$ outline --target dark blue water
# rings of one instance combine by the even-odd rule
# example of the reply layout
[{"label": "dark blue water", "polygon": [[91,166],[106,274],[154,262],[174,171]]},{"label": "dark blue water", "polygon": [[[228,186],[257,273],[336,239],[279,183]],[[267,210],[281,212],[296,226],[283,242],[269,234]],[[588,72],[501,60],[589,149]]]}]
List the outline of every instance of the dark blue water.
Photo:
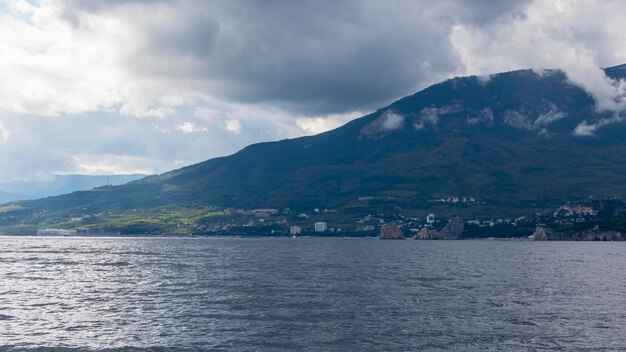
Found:
[{"label": "dark blue water", "polygon": [[15,238],[0,238],[0,350],[140,350],[293,351],[461,351],[626,350],[626,243],[523,242],[487,241],[391,241],[331,239],[271,239]]}]

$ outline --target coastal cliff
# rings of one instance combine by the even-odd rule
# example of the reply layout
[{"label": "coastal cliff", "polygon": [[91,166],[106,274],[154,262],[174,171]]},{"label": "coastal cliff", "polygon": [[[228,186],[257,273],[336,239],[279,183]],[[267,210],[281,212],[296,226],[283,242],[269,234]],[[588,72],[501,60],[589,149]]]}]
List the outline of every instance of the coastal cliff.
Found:
[{"label": "coastal cliff", "polygon": [[438,239],[449,240],[459,239],[464,231],[464,221],[459,217],[452,217],[449,221],[440,231],[435,230],[431,228],[425,227],[421,229],[413,238],[415,240],[434,240]]}]

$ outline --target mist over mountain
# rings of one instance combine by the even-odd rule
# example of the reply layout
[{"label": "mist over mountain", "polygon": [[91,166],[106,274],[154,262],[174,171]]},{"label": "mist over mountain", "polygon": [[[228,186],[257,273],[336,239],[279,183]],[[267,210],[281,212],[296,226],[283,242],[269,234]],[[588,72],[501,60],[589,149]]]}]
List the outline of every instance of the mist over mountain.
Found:
[{"label": "mist over mountain", "polygon": [[[458,196],[472,197],[506,208],[520,207],[541,202],[557,202],[590,197],[602,198],[626,196],[626,170],[625,114],[619,111],[598,110],[595,99],[581,88],[571,83],[561,70],[521,70],[482,77],[457,77],[432,86],[334,130],[313,136],[252,145],[230,156],[213,159],[156,176],[152,176],[120,186],[99,188],[21,204],[31,211],[59,209],[119,210],[167,205],[198,204],[225,207],[285,207],[298,208],[347,206],[360,197],[385,197],[399,206],[410,208],[441,197]],[[626,65],[605,69],[607,76],[618,80],[626,77]]]},{"label": "mist over mountain", "polygon": [[139,179],[146,176],[141,174],[130,174],[128,175],[55,175],[51,180],[37,181],[17,181],[0,183],[0,202],[9,202],[19,200],[24,200],[42,198],[70,193],[75,191],[88,190],[93,188],[108,185],[121,185],[131,181]]},{"label": "mist over mountain", "polygon": [[26,199],[21,195],[15,194],[7,192],[0,190],[0,204],[22,199]]}]

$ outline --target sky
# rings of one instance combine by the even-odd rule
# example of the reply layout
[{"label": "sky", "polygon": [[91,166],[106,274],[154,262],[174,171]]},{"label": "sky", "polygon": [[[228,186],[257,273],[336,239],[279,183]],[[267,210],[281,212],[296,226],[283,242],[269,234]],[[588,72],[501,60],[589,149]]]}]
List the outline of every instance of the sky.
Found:
[{"label": "sky", "polygon": [[607,80],[600,68],[626,63],[626,1],[549,0],[545,1],[436,0],[406,1],[344,0],[323,1],[99,0],[0,0],[0,182],[47,179],[56,174],[94,174],[159,173],[214,157],[230,154],[252,143],[298,137],[327,131],[449,77],[475,74],[488,78],[488,74],[523,68],[562,68],[572,82],[581,86],[595,97],[599,108],[618,110],[626,107],[625,86]]}]

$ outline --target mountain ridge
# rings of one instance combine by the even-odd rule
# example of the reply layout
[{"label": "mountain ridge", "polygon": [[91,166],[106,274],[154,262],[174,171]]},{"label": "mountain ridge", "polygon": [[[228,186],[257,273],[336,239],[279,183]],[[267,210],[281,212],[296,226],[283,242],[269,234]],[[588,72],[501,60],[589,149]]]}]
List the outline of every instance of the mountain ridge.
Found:
[{"label": "mountain ridge", "polygon": [[54,175],[51,180],[29,181],[22,181],[4,182],[0,183],[0,203],[22,200],[36,199],[66,194],[77,191],[86,190],[105,185],[120,185],[147,176],[140,174],[110,175],[95,175],[69,174],[67,175]]},{"label": "mountain ridge", "polygon": [[[152,207],[175,204],[198,204],[225,207],[281,207],[300,208],[349,206],[356,198],[371,196],[392,198],[399,207],[418,207],[436,198],[457,195],[475,197],[503,207],[525,206],[539,202],[559,202],[572,198],[624,196],[626,144],[620,139],[626,129],[622,123],[598,129],[594,136],[575,136],[576,127],[586,121],[592,124],[612,116],[610,112],[596,112],[594,99],[581,88],[570,83],[564,73],[558,70],[535,71],[527,69],[489,75],[488,79],[476,76],[456,77],[431,86],[333,130],[316,135],[250,145],[231,155],[212,159],[159,175],[147,177],[122,186],[106,187],[51,198],[19,203],[31,211],[59,209],[81,209],[93,212]],[[619,80],[626,77],[626,64],[605,69],[608,76]]]}]

